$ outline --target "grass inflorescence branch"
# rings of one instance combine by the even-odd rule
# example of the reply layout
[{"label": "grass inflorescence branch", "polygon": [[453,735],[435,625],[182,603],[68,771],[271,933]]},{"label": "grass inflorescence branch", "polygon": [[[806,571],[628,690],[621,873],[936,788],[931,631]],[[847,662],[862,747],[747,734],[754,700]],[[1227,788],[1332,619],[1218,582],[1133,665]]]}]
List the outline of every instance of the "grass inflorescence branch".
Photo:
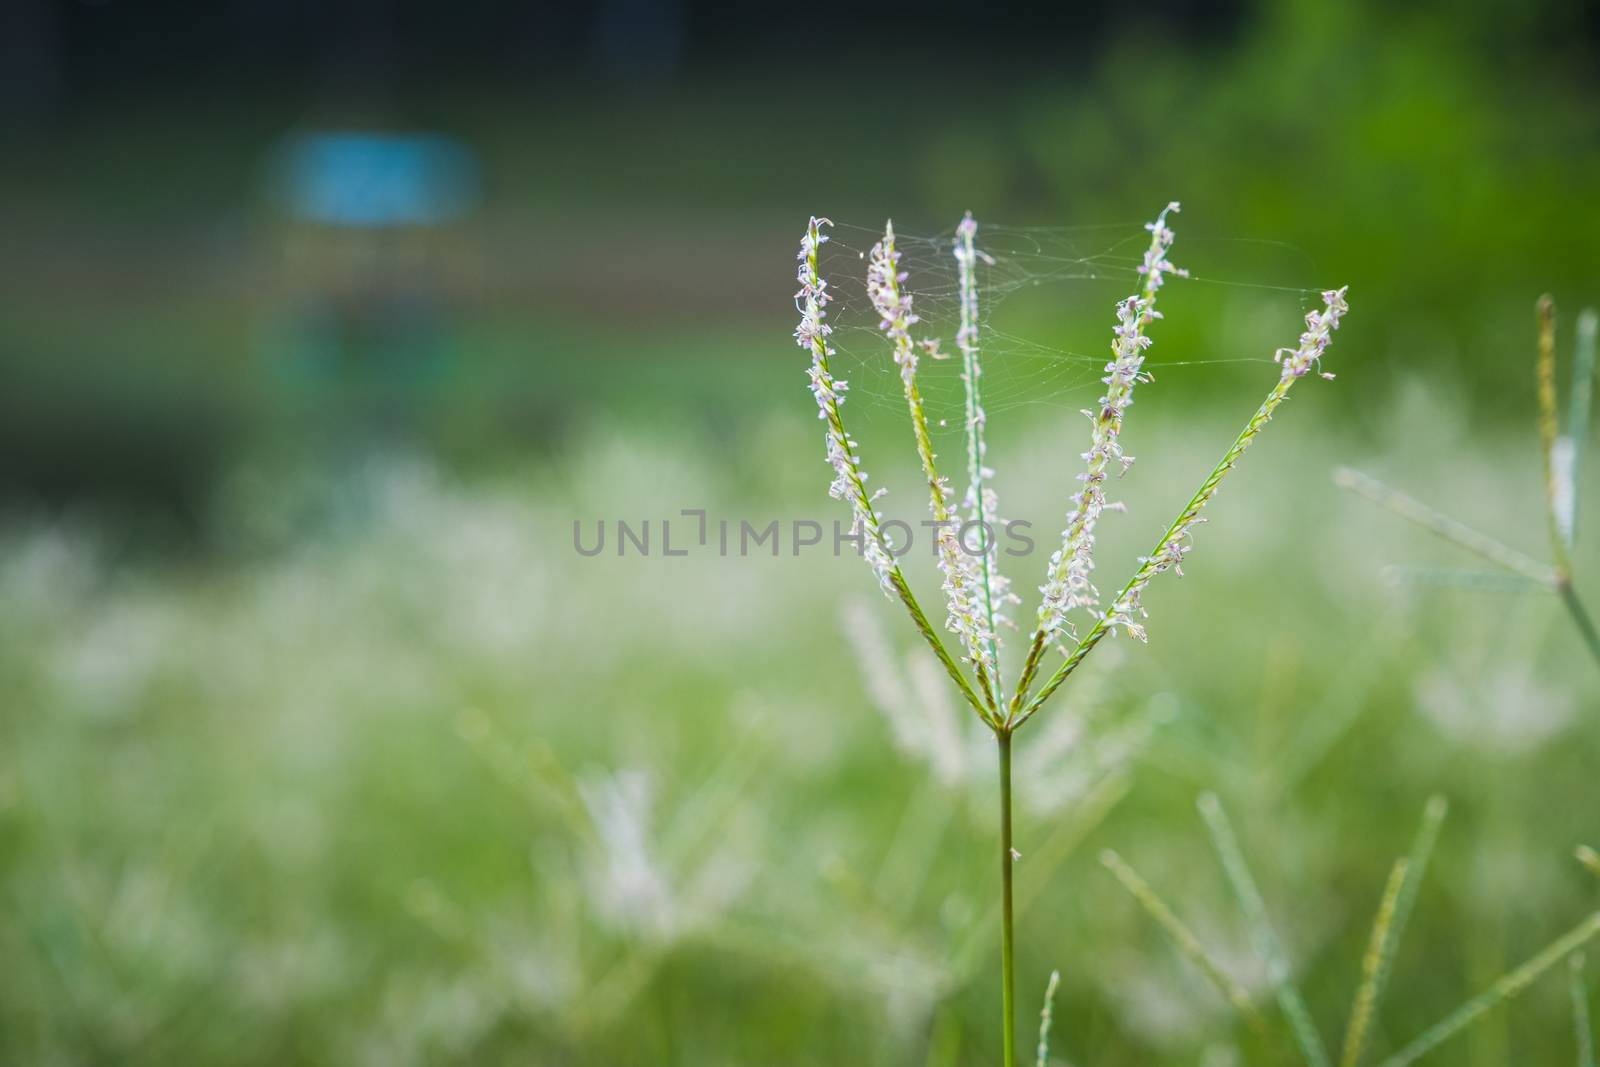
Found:
[{"label": "grass inflorescence branch", "polygon": [[1545,519],[1552,563],[1546,564],[1508,546],[1494,537],[1430,507],[1359,472],[1339,467],[1334,473],[1334,483],[1503,569],[1521,581],[1504,584],[1482,579],[1469,583],[1473,589],[1521,591],[1531,585],[1557,595],[1585,646],[1600,664],[1600,632],[1576,587],[1571,555],[1577,529],[1579,460],[1590,431],[1592,386],[1595,369],[1597,314],[1591,308],[1579,316],[1566,430],[1561,425],[1557,390],[1556,310],[1552,298],[1543,296],[1536,307],[1537,343],[1535,364]]},{"label": "grass inflorescence branch", "polygon": [[[1134,460],[1121,449],[1122,426],[1136,386],[1149,379],[1143,368],[1159,291],[1168,278],[1188,276],[1168,258],[1175,236],[1167,221],[1180,207],[1174,201],[1145,227],[1151,238],[1138,268],[1141,289],[1117,303],[1110,358],[1102,379],[1106,393],[1085,412],[1091,434],[1059,549],[1051,557],[1033,630],[1016,679],[1009,691],[1000,674],[1004,608],[1018,601],[1000,572],[995,541],[997,501],[986,453],[977,266],[994,260],[977,247],[977,224],[969,214],[957,226],[951,248],[957,266],[960,321],[955,343],[961,352],[968,490],[959,508],[946,476],[941,473],[918,378],[921,358],[939,356],[939,340],[912,336],[919,319],[891,222],[867,257],[866,290],[899,377],[934,524],[936,557],[946,601],[945,630],[955,634],[966,669],[952,655],[917,601],[884,535],[875,503],[884,490],[869,492],[858,445],[846,430],[841,413],[849,385],[832,373],[827,306],[832,297],[818,262],[828,220],[812,217],[799,250],[796,341],[811,354],[810,382],[825,430],[826,456],[835,473],[829,492],[852,508],[852,531],[886,595],[898,599],[954,684],[997,739],[1000,789],[1003,1063],[1015,1067],[1015,1015],[1011,736],[1035,713],[1107,634],[1122,632],[1145,640],[1143,593],[1157,574],[1180,570],[1203,510],[1298,380],[1317,367],[1347,307],[1343,288],[1322,293],[1322,307],[1309,313],[1297,346],[1278,350],[1279,378],[1250,421],[1112,601],[1103,609],[1091,579],[1098,519],[1119,506],[1105,498],[1109,476],[1126,472]],[[1064,661],[1032,695],[1046,650],[1066,635],[1076,642]],[[975,551],[961,536],[962,515],[985,531],[985,543]],[[1078,637],[1072,613],[1082,612],[1087,629]]]}]

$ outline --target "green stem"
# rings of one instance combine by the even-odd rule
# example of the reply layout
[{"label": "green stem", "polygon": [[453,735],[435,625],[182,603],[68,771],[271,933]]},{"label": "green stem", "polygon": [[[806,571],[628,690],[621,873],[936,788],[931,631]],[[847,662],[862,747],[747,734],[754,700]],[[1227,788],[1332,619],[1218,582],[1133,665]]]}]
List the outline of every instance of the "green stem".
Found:
[{"label": "green stem", "polygon": [[1556,588],[1569,612],[1573,617],[1577,627],[1588,648],[1599,663],[1600,661],[1600,633],[1577,594],[1570,579],[1563,577],[1558,580]]},{"label": "green stem", "polygon": [[1036,630],[1034,634],[1006,716],[1007,723],[1017,722],[1020,726],[1020,717],[1025,709],[1025,702],[1041,661],[1047,642],[1047,634],[1042,630]]},{"label": "green stem", "polygon": [[897,564],[890,574],[890,581],[897,595],[907,609],[916,628],[926,641],[949,676],[980,717],[992,726],[996,720],[960,669],[921,608]]},{"label": "green stem", "polygon": [[1012,840],[1011,737],[1009,731],[1001,730],[995,733],[998,741],[1001,823],[1002,917],[1002,979],[1003,1067],[1015,1067],[1016,1057],[1014,1026],[1015,987],[1014,972],[1014,934],[1013,879],[1014,854]]}]

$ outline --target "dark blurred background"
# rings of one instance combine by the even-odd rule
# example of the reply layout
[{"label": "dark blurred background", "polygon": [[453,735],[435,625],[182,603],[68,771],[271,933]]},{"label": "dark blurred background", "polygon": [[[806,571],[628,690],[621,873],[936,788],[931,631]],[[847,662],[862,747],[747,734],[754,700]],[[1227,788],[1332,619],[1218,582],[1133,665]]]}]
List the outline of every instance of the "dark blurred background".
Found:
[{"label": "dark blurred background", "polygon": [[[1349,281],[1361,307],[1343,356],[1377,385],[1401,371],[1463,379],[1473,407],[1491,417],[1508,388],[1524,392],[1528,309],[1536,293],[1592,294],[1599,223],[1590,203],[1600,170],[1600,15],[1579,3],[1377,4],[1175,2],[950,8],[621,2],[579,5],[11,0],[0,17],[0,98],[6,162],[0,184],[0,501],[93,500],[163,514],[192,529],[214,476],[240,455],[354,447],[352,442],[397,437],[469,464],[542,449],[596,409],[725,427],[749,417],[764,394],[791,401],[784,343],[788,248],[810,211],[867,225],[893,212],[905,228],[933,234],[969,208],[982,219],[1045,227],[1143,219],[1170,197],[1184,200],[1187,239],[1216,239],[1204,263],[1214,275],[1297,288]],[[1251,242],[1272,240],[1302,254],[1268,262]]]}]

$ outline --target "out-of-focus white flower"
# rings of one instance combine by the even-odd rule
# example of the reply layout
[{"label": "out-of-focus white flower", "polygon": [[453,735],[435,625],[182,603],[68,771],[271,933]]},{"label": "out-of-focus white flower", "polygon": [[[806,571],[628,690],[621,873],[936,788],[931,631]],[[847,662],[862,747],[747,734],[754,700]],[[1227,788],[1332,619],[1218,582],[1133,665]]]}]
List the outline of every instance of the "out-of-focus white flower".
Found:
[{"label": "out-of-focus white flower", "polygon": [[909,753],[919,749],[919,719],[912,707],[913,701],[905,680],[900,671],[886,635],[870,608],[860,600],[850,599],[845,602],[841,614],[842,626],[850,648],[855,655],[867,696],[889,725],[891,736],[897,748]]},{"label": "out-of-focus white flower", "polygon": [[843,626],[857,660],[869,698],[887,722],[896,748],[914,761],[925,762],[941,782],[951,786],[964,780],[974,762],[969,739],[961,724],[966,720],[951,703],[945,677],[932,660],[918,655],[905,657],[903,670],[875,614],[863,602],[852,600],[845,603],[842,613]]},{"label": "out-of-focus white flower", "polygon": [[74,641],[57,650],[53,664],[55,681],[79,706],[96,715],[126,715],[136,710],[145,693],[183,643],[178,639],[185,625],[175,606],[154,596],[134,595],[111,602],[86,621]]},{"label": "out-of-focus white flower", "polygon": [[946,785],[953,785],[968,777],[976,762],[970,743],[972,736],[962,729],[964,724],[976,724],[976,720],[960,715],[950,699],[946,678],[929,658],[920,654],[906,657],[906,671],[916,706],[922,711],[922,732],[919,745],[936,777]]},{"label": "out-of-focus white flower", "polygon": [[[1018,755],[1020,801],[1037,815],[1047,815],[1069,809],[1113,776],[1126,773],[1148,748],[1156,734],[1176,717],[1176,701],[1170,693],[1159,693],[1141,707],[1129,709],[1112,722],[1103,715],[1088,719],[1070,715],[1049,716],[1035,741]],[[1080,707],[1104,707],[1104,703],[1096,689],[1080,695]]]},{"label": "out-of-focus white flower", "polygon": [[671,943],[718,919],[748,885],[753,868],[731,848],[717,847],[697,859],[691,871],[671,848],[672,828],[660,836],[668,843],[665,856],[658,854],[653,836],[655,796],[648,777],[639,770],[593,775],[579,783],[579,790],[593,826],[595,847],[585,877],[599,917],[613,928],[658,943]]},{"label": "out-of-focus white flower", "polygon": [[1455,669],[1431,671],[1416,682],[1415,693],[1418,709],[1433,725],[1456,742],[1495,756],[1515,756],[1534,750],[1562,732],[1572,720],[1577,705],[1570,694],[1545,686],[1524,672],[1506,669],[1480,677],[1458,665]]},{"label": "out-of-focus white flower", "polygon": [[610,775],[594,776],[580,783],[581,796],[592,820],[599,849],[587,874],[597,911],[614,926],[647,935],[660,936],[670,933],[672,908],[668,883],[651,852],[647,829],[654,794],[645,775],[637,770]]}]

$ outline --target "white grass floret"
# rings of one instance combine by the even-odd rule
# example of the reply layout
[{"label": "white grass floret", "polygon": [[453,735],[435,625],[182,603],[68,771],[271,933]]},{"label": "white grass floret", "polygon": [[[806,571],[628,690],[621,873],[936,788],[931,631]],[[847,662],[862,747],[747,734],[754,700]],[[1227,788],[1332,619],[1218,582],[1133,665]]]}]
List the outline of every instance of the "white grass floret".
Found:
[{"label": "white grass floret", "polygon": [[794,334],[799,345],[810,352],[812,359],[808,372],[820,417],[827,425],[825,436],[826,458],[836,475],[828,490],[831,497],[848,501],[852,511],[852,534],[859,539],[860,553],[874,571],[885,594],[894,596],[893,578],[896,569],[893,557],[882,532],[873,506],[884,490],[869,494],[865,486],[869,476],[860,464],[857,444],[846,431],[839,414],[849,383],[833,376],[829,366],[831,328],[825,321],[829,295],[818,265],[819,247],[829,239],[820,230],[831,221],[813,216],[801,241],[797,279],[801,283],[795,299],[802,316]]},{"label": "white grass floret", "polygon": [[1166,274],[1187,275],[1169,261],[1168,253],[1175,234],[1166,224],[1167,215],[1180,209],[1176,202],[1170,203],[1146,229],[1153,235],[1140,269],[1146,280],[1142,294],[1131,295],[1118,304],[1111,360],[1105,367],[1106,392],[1096,410],[1083,410],[1091,425],[1090,449],[1082,455],[1086,469],[1078,477],[1083,486],[1074,496],[1060,547],[1051,557],[1038,616],[1037,640],[1047,642],[1067,628],[1067,614],[1074,608],[1093,608],[1097,602],[1097,592],[1090,579],[1094,566],[1095,527],[1102,512],[1120,507],[1107,501],[1104,486],[1113,464],[1123,474],[1134,461],[1122,451],[1120,439],[1123,417],[1133,402],[1134,386],[1148,378],[1143,372],[1144,352],[1152,343],[1146,332],[1149,323],[1161,316],[1154,303]]},{"label": "white grass floret", "polygon": [[996,702],[991,684],[996,674],[994,635],[988,621],[978,556],[962,547],[959,538],[960,517],[950,506],[952,495],[948,480],[939,474],[916,376],[919,346],[911,339],[910,327],[918,321],[911,294],[902,289],[907,275],[899,269],[900,253],[896,250],[892,222],[886,225],[884,237],[870,250],[867,280],[868,295],[880,318],[880,327],[891,342],[893,358],[899,370],[921,464],[929,487],[930,511],[936,525],[936,555],[947,603],[946,628],[957,635],[980,677],[980,688],[991,702]]}]

